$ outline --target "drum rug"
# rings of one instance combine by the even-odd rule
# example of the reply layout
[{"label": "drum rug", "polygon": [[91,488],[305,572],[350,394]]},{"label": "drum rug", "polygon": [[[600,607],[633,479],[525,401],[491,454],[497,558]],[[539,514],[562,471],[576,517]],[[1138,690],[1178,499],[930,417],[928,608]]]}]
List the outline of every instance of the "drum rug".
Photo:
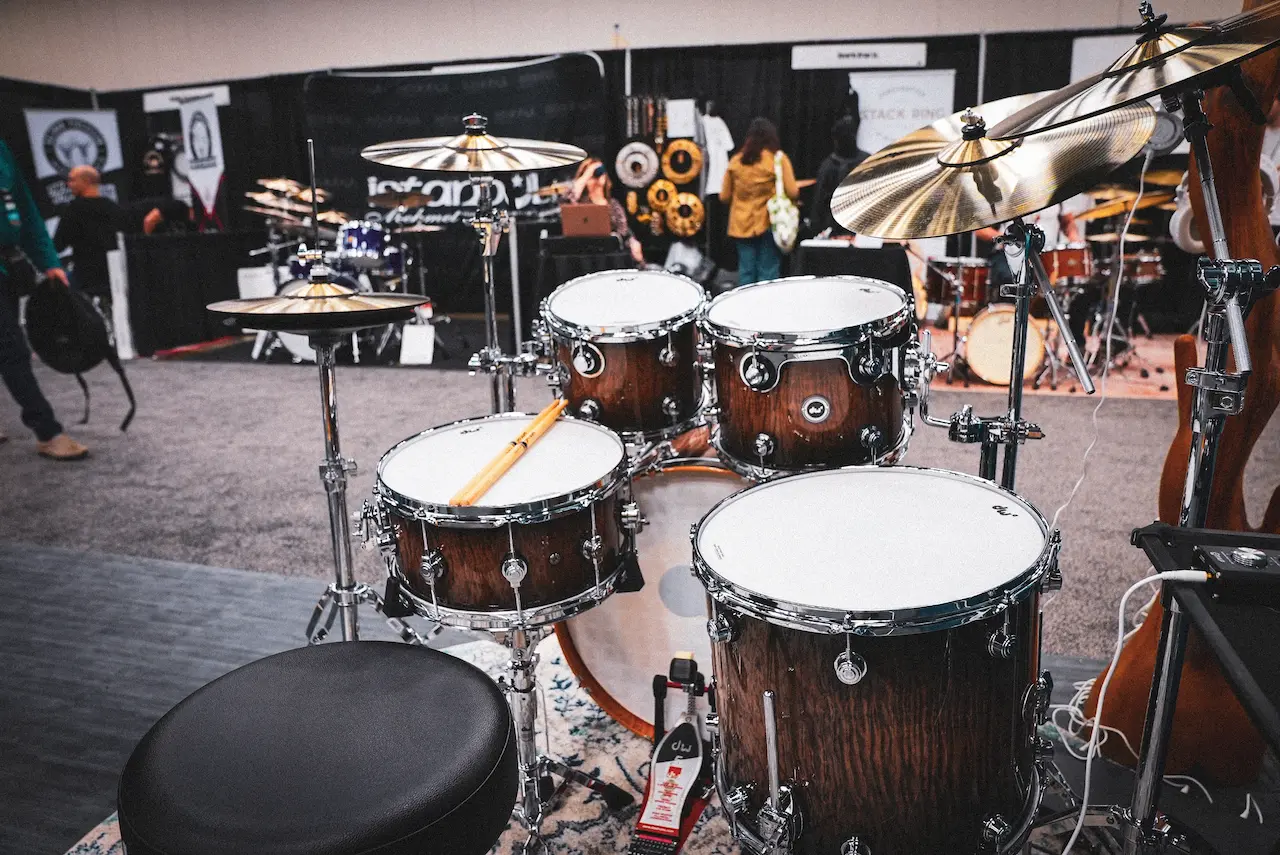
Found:
[{"label": "drum rug", "polygon": [[[648,773],[651,745],[616,723],[594,704],[564,662],[557,639],[552,635],[539,645],[538,677],[543,690],[551,755],[635,793],[637,803],[616,814],[609,812],[601,798],[580,787],[567,788],[565,800],[553,808],[543,825],[543,834],[552,853],[626,853]],[[691,855],[734,855],[738,852],[714,799],[682,851]],[[114,813],[69,850],[67,855],[125,855]],[[507,661],[505,648],[486,640],[453,646],[446,651],[480,667],[496,679]],[[514,822],[492,850],[495,855],[518,852],[525,835]]]}]

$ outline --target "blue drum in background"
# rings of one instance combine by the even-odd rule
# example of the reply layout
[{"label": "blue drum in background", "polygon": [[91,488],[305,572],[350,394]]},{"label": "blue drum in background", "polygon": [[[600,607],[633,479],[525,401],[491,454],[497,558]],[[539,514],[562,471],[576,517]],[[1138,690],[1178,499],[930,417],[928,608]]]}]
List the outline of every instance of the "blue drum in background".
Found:
[{"label": "blue drum in background", "polygon": [[[300,258],[296,255],[290,255],[288,262],[290,278],[306,281],[310,279],[310,271],[314,262]],[[347,268],[335,252],[325,252],[324,264],[336,273]]]},{"label": "blue drum in background", "polygon": [[377,222],[362,220],[353,220],[347,222],[340,227],[338,234],[338,258],[350,266],[365,270],[374,270],[384,266],[386,254],[391,245],[389,233],[383,225]]}]

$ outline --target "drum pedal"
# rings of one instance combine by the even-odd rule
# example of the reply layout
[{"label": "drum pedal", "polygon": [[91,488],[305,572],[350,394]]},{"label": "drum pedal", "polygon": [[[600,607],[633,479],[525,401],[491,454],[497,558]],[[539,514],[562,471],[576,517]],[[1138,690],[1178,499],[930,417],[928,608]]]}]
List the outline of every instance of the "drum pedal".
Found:
[{"label": "drum pedal", "polygon": [[413,609],[408,606],[401,594],[401,583],[399,578],[395,576],[389,576],[385,587],[381,611],[386,618],[391,619],[410,617],[415,614]]},{"label": "drum pedal", "polygon": [[[700,732],[695,710],[696,699],[708,693],[705,680],[691,654],[681,653],[671,661],[669,675],[655,675],[653,685],[655,701],[654,742],[650,778],[628,851],[632,855],[675,855],[681,848],[707,805],[714,787],[710,751]],[[681,689],[687,696],[687,705],[675,727],[664,733],[665,704],[668,688]]]}]

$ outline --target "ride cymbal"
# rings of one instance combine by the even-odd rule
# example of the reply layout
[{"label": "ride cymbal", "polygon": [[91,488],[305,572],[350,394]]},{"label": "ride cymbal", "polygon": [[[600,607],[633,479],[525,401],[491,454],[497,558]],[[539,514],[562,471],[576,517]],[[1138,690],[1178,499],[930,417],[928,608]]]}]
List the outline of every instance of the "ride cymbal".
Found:
[{"label": "ride cymbal", "polygon": [[1143,21],[1136,29],[1141,35],[1137,43],[1104,71],[1059,90],[1024,107],[991,128],[992,139],[1022,138],[1083,120],[1148,99],[1172,89],[1185,88],[1212,73],[1237,64],[1280,43],[1280,1],[1224,19],[1215,25],[1174,28],[1164,28],[1165,15],[1156,16],[1147,4],[1142,8]]},{"label": "ride cymbal", "polygon": [[[1075,215],[1076,220],[1085,222],[1124,215],[1134,208],[1134,199],[1125,199],[1121,198],[1095,207],[1087,211]],[[1159,206],[1174,199],[1174,193],[1162,193],[1146,194],[1137,204],[1135,209],[1140,210]]]},{"label": "ride cymbal", "polygon": [[887,239],[904,240],[948,235],[980,229],[1030,214],[1098,185],[1109,173],[1139,152],[1155,128],[1154,110],[1142,103],[1059,130],[1022,140],[998,141],[986,137],[987,122],[999,121],[1043,97],[1040,93],[1007,98],[945,118],[902,138],[869,157],[840,183],[830,203],[835,220],[850,231]]},{"label": "ride cymbal", "polygon": [[569,166],[586,159],[587,153],[582,149],[562,143],[496,137],[486,133],[487,119],[475,114],[463,118],[465,133],[451,137],[435,137],[379,143],[362,149],[361,156],[376,163],[421,171],[485,174],[542,170]]},{"label": "ride cymbal", "polygon": [[413,295],[360,293],[332,282],[301,282],[276,296],[222,301],[208,304],[209,312],[233,318],[244,326],[256,329],[303,332],[340,331],[380,325],[411,318],[415,307],[428,302],[428,298]]}]

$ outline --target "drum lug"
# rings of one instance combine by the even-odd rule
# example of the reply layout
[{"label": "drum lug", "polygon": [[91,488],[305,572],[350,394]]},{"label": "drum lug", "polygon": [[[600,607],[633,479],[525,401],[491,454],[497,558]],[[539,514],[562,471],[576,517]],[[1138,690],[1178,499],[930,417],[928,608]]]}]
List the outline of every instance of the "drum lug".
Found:
[{"label": "drum lug", "polygon": [[846,649],[837,656],[834,663],[835,674],[841,683],[851,686],[859,683],[865,678],[869,670],[865,658],[851,649],[851,637],[846,635]]},{"label": "drum lug", "polygon": [[597,421],[602,411],[600,403],[594,399],[586,399],[577,408],[580,417],[590,421]]},{"label": "drum lug", "polygon": [[750,798],[750,788],[747,786],[737,786],[725,793],[724,801],[726,809],[732,814],[739,814],[746,809]]},{"label": "drum lug", "polygon": [[597,564],[603,560],[605,556],[605,548],[603,539],[599,534],[595,534],[584,539],[581,546],[581,553],[587,561]]},{"label": "drum lug", "polygon": [[679,352],[669,343],[658,353],[658,359],[661,365],[668,368],[673,367],[677,364],[679,357]]},{"label": "drum lug", "polygon": [[993,632],[989,638],[987,646],[988,653],[992,658],[1006,660],[1011,659],[1016,648],[1017,639],[1015,635],[1009,632],[1006,627],[1002,626]]},{"label": "drum lug", "polygon": [[855,835],[841,844],[840,855],[871,855],[870,847],[858,836]]},{"label": "drum lug", "polygon": [[707,630],[710,640],[714,643],[729,643],[735,641],[738,634],[736,622],[727,615],[718,611],[707,621]]},{"label": "drum lug", "polygon": [[982,840],[988,845],[997,846],[1007,837],[1012,830],[1010,823],[999,814],[989,814],[983,821],[980,828]]},{"label": "drum lug", "polygon": [[762,461],[772,456],[776,449],[777,444],[775,439],[769,433],[761,432],[754,439],[753,444],[756,454]]},{"label": "drum lug", "polygon": [[1063,585],[1063,576],[1058,561],[1062,538],[1060,532],[1055,529],[1049,536],[1049,558],[1050,566],[1042,578],[1040,588],[1042,593],[1048,593],[1060,590]]},{"label": "drum lug", "polygon": [[881,348],[873,344],[867,344],[865,349],[859,347],[851,348],[847,362],[849,369],[850,380],[861,386],[870,386],[875,384],[884,376],[890,373],[885,351]]},{"label": "drum lug", "polygon": [[[432,549],[424,544],[424,549],[420,563],[420,569],[424,580],[432,584],[444,576],[446,569],[446,564],[444,556],[440,551]],[[503,573],[506,577],[506,562],[504,561]]]},{"label": "drum lug", "polygon": [[503,576],[513,588],[519,588],[522,582],[527,575],[528,569],[527,562],[514,553],[508,553],[504,558],[501,565],[501,572]]},{"label": "drum lug", "polygon": [[773,389],[778,384],[780,373],[780,366],[773,361],[768,355],[755,350],[753,350],[742,358],[739,364],[739,377],[747,387],[759,393],[765,393]]},{"label": "drum lug", "polygon": [[865,449],[875,455],[884,445],[885,440],[883,431],[877,426],[868,424],[863,427],[860,432],[860,442]]},{"label": "drum lug", "polygon": [[673,396],[664,396],[661,405],[662,412],[674,426],[679,420],[680,404]]},{"label": "drum lug", "polygon": [[1028,687],[1023,703],[1024,717],[1034,722],[1034,726],[1044,725],[1048,720],[1048,715],[1054,683],[1050,671],[1044,671],[1039,678]]}]

